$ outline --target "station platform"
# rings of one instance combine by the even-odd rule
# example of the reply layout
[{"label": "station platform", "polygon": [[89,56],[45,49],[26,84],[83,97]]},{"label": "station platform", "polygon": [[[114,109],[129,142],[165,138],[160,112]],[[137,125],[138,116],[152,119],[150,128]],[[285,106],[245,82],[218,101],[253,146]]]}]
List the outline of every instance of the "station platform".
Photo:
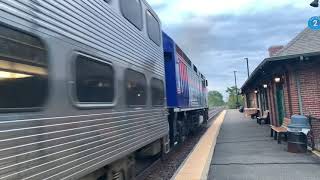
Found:
[{"label": "station platform", "polygon": [[279,144],[270,137],[270,129],[269,125],[258,125],[255,120],[247,118],[236,110],[229,110],[220,114],[212,124],[206,133],[201,139],[190,155],[181,166],[173,178],[179,180],[203,180],[207,179],[212,180],[267,180],[271,179],[288,180],[316,180],[320,179],[320,158],[311,153],[301,154],[296,154],[287,152],[286,143]]}]

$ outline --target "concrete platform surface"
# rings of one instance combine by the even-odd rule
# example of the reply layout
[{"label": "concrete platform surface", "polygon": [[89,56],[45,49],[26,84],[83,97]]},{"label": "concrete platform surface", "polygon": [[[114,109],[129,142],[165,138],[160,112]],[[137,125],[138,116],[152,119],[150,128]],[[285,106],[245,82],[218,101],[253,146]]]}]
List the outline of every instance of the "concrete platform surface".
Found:
[{"label": "concrete platform surface", "polygon": [[311,153],[301,154],[288,153],[286,150],[286,143],[284,142],[280,145],[270,137],[270,129],[269,125],[258,125],[255,120],[245,118],[244,115],[235,110],[229,110],[221,127],[217,141],[214,154],[211,163],[208,179],[213,180],[295,180],[320,180],[320,159]]}]

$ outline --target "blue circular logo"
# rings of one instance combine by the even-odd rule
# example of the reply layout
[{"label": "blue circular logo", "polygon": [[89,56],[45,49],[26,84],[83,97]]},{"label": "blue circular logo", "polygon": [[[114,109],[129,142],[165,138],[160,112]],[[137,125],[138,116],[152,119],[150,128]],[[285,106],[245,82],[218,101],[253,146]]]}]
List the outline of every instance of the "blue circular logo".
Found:
[{"label": "blue circular logo", "polygon": [[320,30],[320,17],[319,16],[315,16],[311,18],[310,18],[308,22],[308,27],[313,30]]}]

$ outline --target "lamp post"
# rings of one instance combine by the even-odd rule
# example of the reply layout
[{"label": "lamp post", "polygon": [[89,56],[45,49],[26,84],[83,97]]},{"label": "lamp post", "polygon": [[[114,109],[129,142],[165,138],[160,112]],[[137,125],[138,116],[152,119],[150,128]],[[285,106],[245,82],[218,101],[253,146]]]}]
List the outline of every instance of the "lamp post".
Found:
[{"label": "lamp post", "polygon": [[247,67],[247,69],[248,79],[250,75],[249,66],[249,62],[248,58],[244,58],[246,61]]},{"label": "lamp post", "polygon": [[236,73],[238,71],[234,71],[235,84],[236,92],[236,108],[240,107],[239,106],[238,92],[237,84],[237,80]]}]

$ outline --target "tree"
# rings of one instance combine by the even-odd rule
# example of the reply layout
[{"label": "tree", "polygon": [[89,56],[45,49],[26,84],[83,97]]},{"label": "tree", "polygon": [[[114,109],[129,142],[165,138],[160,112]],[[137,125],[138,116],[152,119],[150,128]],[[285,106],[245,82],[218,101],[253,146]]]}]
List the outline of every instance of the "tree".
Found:
[{"label": "tree", "polygon": [[225,103],[223,99],[223,95],[219,92],[214,90],[213,91],[209,91],[208,96],[208,101],[209,107],[220,106],[226,105],[225,104]]},{"label": "tree", "polygon": [[[236,87],[235,86],[227,88],[226,92],[229,94],[228,100],[228,104],[227,102],[229,108],[231,109],[235,109],[240,106],[243,106],[244,102],[243,96],[242,96],[239,94],[237,95],[236,92],[240,93],[240,89],[239,88],[237,92],[236,89]],[[237,97],[238,95],[238,105],[237,102]]]}]

